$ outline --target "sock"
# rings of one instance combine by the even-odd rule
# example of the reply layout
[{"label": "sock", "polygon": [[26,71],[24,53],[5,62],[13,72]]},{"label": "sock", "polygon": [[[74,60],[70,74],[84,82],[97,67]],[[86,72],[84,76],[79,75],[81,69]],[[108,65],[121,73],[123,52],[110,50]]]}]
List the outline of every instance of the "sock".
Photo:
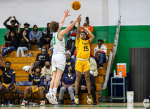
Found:
[{"label": "sock", "polygon": [[54,90],[51,88],[50,87],[49,92],[52,92]]},{"label": "sock", "polygon": [[57,88],[53,88],[53,92],[56,97],[57,92]]},{"label": "sock", "polygon": [[71,101],[74,102],[74,99]]}]

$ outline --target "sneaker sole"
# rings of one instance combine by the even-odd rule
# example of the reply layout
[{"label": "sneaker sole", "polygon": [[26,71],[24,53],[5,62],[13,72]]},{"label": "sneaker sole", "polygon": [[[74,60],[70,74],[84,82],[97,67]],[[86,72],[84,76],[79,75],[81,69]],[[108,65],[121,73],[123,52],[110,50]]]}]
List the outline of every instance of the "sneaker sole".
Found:
[{"label": "sneaker sole", "polygon": [[46,93],[46,97],[51,104],[55,104],[56,102],[53,100],[51,100],[55,98],[50,95],[47,95]]},{"label": "sneaker sole", "polygon": [[79,104],[79,99],[76,103],[76,100],[74,100],[75,104]]},{"label": "sneaker sole", "polygon": [[50,93],[50,95],[51,101],[50,99],[51,102],[50,103],[54,104],[58,104],[58,102],[56,102],[54,96],[53,97]]}]

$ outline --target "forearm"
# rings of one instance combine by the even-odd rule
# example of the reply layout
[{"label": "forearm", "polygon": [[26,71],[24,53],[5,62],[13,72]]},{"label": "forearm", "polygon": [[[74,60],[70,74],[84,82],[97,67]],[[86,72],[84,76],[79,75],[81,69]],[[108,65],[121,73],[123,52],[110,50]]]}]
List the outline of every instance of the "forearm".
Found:
[{"label": "forearm", "polygon": [[89,29],[86,29],[86,30],[91,37],[93,40],[94,38],[94,36]]},{"label": "forearm", "polygon": [[13,74],[12,78],[12,82],[11,83],[8,87],[9,89],[14,85],[15,81],[15,74]]},{"label": "forearm", "polygon": [[32,80],[32,77],[30,73],[29,75],[29,82],[33,81]]},{"label": "forearm", "polygon": [[20,25],[18,28],[18,33],[20,33]]},{"label": "forearm", "polygon": [[75,84],[71,84],[73,85],[69,85],[71,86],[75,86]]},{"label": "forearm", "polygon": [[76,38],[79,39],[81,31],[80,22],[78,22],[78,27],[77,34]]},{"label": "forearm", "polygon": [[37,85],[38,87],[43,86],[44,80],[44,75],[43,77],[42,75],[41,80],[39,85]]},{"label": "forearm", "polygon": [[18,20],[15,19],[16,23],[19,24]]},{"label": "forearm", "polygon": [[30,41],[24,36],[23,36],[28,43]]},{"label": "forearm", "polygon": [[7,26],[7,22],[11,19],[8,19],[3,23],[6,28]]}]

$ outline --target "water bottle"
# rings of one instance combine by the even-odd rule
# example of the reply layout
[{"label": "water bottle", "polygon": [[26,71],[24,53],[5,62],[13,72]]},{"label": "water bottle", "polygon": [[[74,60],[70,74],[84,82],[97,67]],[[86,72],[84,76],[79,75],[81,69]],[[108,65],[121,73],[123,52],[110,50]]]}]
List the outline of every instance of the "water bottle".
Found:
[{"label": "water bottle", "polygon": [[104,43],[106,43],[106,39],[104,39]]},{"label": "water bottle", "polygon": [[115,69],[113,75],[114,73],[114,77],[116,77],[116,72]]},{"label": "water bottle", "polygon": [[122,73],[120,69],[119,77],[122,77]]}]

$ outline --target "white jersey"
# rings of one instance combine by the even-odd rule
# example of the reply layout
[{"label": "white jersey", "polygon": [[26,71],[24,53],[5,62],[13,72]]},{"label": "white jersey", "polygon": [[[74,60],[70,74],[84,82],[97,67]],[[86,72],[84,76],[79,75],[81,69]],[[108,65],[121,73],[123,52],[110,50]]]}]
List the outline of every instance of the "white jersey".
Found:
[{"label": "white jersey", "polygon": [[53,35],[53,47],[54,47],[53,51],[53,55],[60,54],[65,54],[65,41],[64,37],[63,40],[59,40],[58,37],[58,32],[54,32]]}]

